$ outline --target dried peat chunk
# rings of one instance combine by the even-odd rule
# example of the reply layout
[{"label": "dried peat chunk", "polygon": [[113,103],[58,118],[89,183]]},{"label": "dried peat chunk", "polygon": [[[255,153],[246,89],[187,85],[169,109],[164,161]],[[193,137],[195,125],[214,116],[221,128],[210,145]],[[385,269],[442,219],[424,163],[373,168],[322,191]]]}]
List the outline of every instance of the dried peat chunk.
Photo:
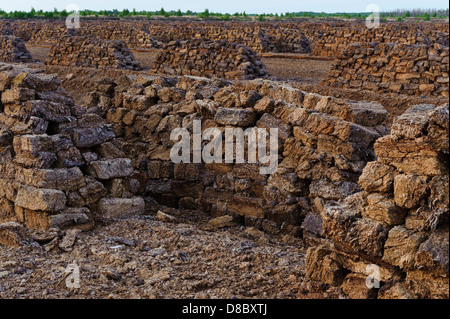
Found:
[{"label": "dried peat chunk", "polygon": [[55,189],[63,191],[78,190],[86,185],[83,174],[79,168],[61,169],[16,169],[16,181],[22,184],[38,188]]},{"label": "dried peat chunk", "polygon": [[1,97],[1,101],[3,104],[7,104],[11,103],[11,104],[23,102],[30,100],[34,100],[35,98],[35,92],[33,89],[23,88],[19,88],[15,88],[9,89],[2,92]]},{"label": "dried peat chunk", "polygon": [[244,195],[236,194],[231,198],[231,202],[228,208],[230,211],[242,216],[254,218],[264,218],[264,199],[259,198],[247,197]]},{"label": "dried peat chunk", "polygon": [[306,269],[305,271],[306,277],[312,280],[321,282],[329,285],[336,286],[341,285],[347,272],[346,270],[341,267],[338,263],[331,258],[332,251],[324,246],[319,246],[317,247],[312,247],[308,248],[306,255]]},{"label": "dried peat chunk", "polygon": [[383,123],[387,119],[388,113],[381,104],[374,102],[366,102],[362,101],[354,102],[327,96],[316,95],[312,93],[308,93],[305,97],[304,106],[306,108],[329,114],[350,122],[365,126],[375,126]]},{"label": "dried peat chunk", "polygon": [[384,164],[393,166],[399,171],[403,173],[432,176],[449,174],[447,166],[441,158],[441,154],[437,151],[433,149],[432,145],[427,143],[420,139],[414,140],[409,140],[395,141],[390,135],[379,138],[374,145],[374,149],[379,161]]},{"label": "dried peat chunk", "polygon": [[335,246],[339,249],[353,253],[363,252],[365,254],[372,256],[382,256],[384,243],[388,234],[388,229],[385,224],[380,223],[369,218],[360,218],[360,214],[357,209],[344,204],[328,205],[325,210],[321,215],[323,220],[324,230],[326,237],[332,239]]},{"label": "dried peat chunk", "polygon": [[99,211],[103,217],[110,218],[124,218],[137,215],[142,215],[145,211],[145,203],[142,197],[134,197],[132,198],[102,198],[99,202]]},{"label": "dried peat chunk", "polygon": [[306,193],[308,187],[304,180],[299,178],[295,173],[289,170],[282,167],[278,167],[277,171],[269,176],[267,186],[272,187],[291,193],[295,195],[299,195],[302,193]]},{"label": "dried peat chunk", "polygon": [[367,197],[367,205],[362,213],[363,217],[367,217],[372,219],[376,221],[384,223],[388,225],[398,225],[404,223],[407,211],[402,209],[395,205],[394,199],[386,197],[380,194],[375,193],[371,194]]},{"label": "dried peat chunk", "polygon": [[413,266],[416,253],[420,245],[426,238],[424,233],[419,233],[408,230],[401,226],[396,226],[389,231],[388,237],[385,243],[384,247],[384,251],[383,260],[395,266],[405,269],[411,268]]},{"label": "dried peat chunk", "polygon": [[367,275],[349,273],[345,278],[341,287],[342,291],[346,294],[352,299],[372,299],[376,298],[377,293],[376,288],[367,288],[366,281],[368,277]]},{"label": "dried peat chunk", "polygon": [[374,102],[351,102],[346,105],[348,105],[347,112],[346,116],[341,118],[350,121],[363,126],[371,126],[371,127],[382,124],[385,122],[388,116],[388,113],[381,104]]},{"label": "dried peat chunk", "polygon": [[264,128],[269,132],[271,128],[277,128],[278,130],[278,134],[279,138],[283,141],[287,139],[288,137],[292,136],[292,130],[290,126],[279,119],[270,114],[265,113],[258,121],[257,120],[256,126],[260,128]]},{"label": "dried peat chunk", "polygon": [[248,108],[253,108],[257,102],[257,101],[261,99],[262,97],[258,92],[251,90],[247,91],[244,91],[239,93],[237,97],[236,104],[237,107]]},{"label": "dried peat chunk", "polygon": [[65,208],[66,202],[66,195],[62,191],[51,189],[39,189],[32,187],[22,186],[24,187],[19,188],[16,196],[15,205],[27,209],[34,211],[55,212],[61,211]]},{"label": "dried peat chunk", "polygon": [[[372,220],[368,218],[360,218],[349,230],[350,234],[344,241],[345,244],[353,247],[355,251],[361,251],[368,255],[375,256],[381,256],[383,252],[383,247],[386,239],[388,235],[388,228],[383,224]],[[355,234],[354,238],[351,234]]]},{"label": "dried peat chunk", "polygon": [[427,104],[417,105],[411,107],[405,112],[401,115],[395,119],[391,127],[391,134],[392,138],[396,141],[403,139],[414,139],[427,134],[427,128],[430,118],[429,113],[435,109],[435,105]]},{"label": "dried peat chunk", "polygon": [[102,183],[91,177],[85,177],[86,184],[87,185],[79,189],[79,194],[76,192],[71,193],[73,198],[72,202],[70,206],[79,207],[90,205],[97,202],[97,201],[108,194],[107,190]]},{"label": "dried peat chunk", "polygon": [[402,174],[396,176],[394,180],[394,195],[395,203],[397,206],[410,209],[418,206],[421,204],[421,200],[428,194],[429,186],[427,182],[428,178],[426,176],[408,175]]},{"label": "dried peat chunk", "polygon": [[178,103],[184,101],[185,99],[186,92],[183,90],[179,88],[173,87],[166,87],[161,89],[157,92],[158,96],[162,102],[169,102],[173,101]]},{"label": "dried peat chunk", "polygon": [[254,126],[256,119],[256,112],[252,108],[240,109],[219,107],[219,108],[215,117],[216,122],[221,125],[230,125],[242,127],[249,127]]},{"label": "dried peat chunk", "polygon": [[430,115],[430,122],[428,126],[428,132],[427,139],[430,144],[437,150],[445,154],[449,154],[449,104],[444,105],[446,106],[439,107],[434,110]]},{"label": "dried peat chunk", "polygon": [[29,245],[34,242],[27,228],[20,224],[13,222],[7,222],[0,225],[0,246],[3,245],[9,247],[19,247]]},{"label": "dried peat chunk", "polygon": [[80,148],[89,148],[103,143],[111,140],[115,138],[114,132],[111,126],[107,124],[103,124],[94,127],[78,128],[73,129],[73,139],[76,146]]},{"label": "dried peat chunk", "polygon": [[440,230],[435,232],[424,242],[420,246],[416,255],[415,264],[415,268],[422,268],[430,270],[435,270],[441,274],[448,277],[449,269],[449,232],[444,230]]},{"label": "dried peat chunk", "polygon": [[[15,220],[16,216],[14,208],[14,202],[2,197],[3,195],[4,197],[4,193],[2,189],[2,185],[0,185],[0,222],[6,221]],[[13,189],[11,189],[11,192],[16,191]],[[10,184],[7,186],[11,188]],[[1,184],[1,180],[0,178],[0,182]]]},{"label": "dried peat chunk", "polygon": [[37,90],[38,91],[54,91],[60,87],[61,82],[56,74],[32,73],[25,72],[21,72],[14,78],[11,84],[12,87],[23,87]]},{"label": "dried peat chunk", "polygon": [[15,153],[29,153],[32,155],[36,155],[40,152],[47,152],[52,150],[53,146],[53,142],[52,137],[46,134],[38,135],[30,135],[26,135],[14,136],[13,143]]},{"label": "dried peat chunk", "polygon": [[264,96],[264,97],[257,101],[253,108],[259,113],[268,114],[266,113],[271,113],[273,110],[275,105],[275,101],[269,97],[268,96]]},{"label": "dried peat chunk", "polygon": [[322,218],[318,214],[311,212],[309,212],[306,216],[302,224],[302,228],[306,231],[314,234],[318,236],[323,237],[324,235],[323,223]]},{"label": "dried peat chunk", "polygon": [[126,158],[118,158],[116,159],[109,159],[96,161],[92,162],[89,168],[88,168],[91,175],[101,180],[105,180],[122,177],[126,177],[132,175],[134,172],[130,159]]},{"label": "dried peat chunk", "polygon": [[394,283],[390,285],[386,285],[381,288],[378,294],[377,298],[380,299],[417,299],[418,297],[414,294],[412,290],[408,289],[405,283],[401,282],[399,283]]},{"label": "dried peat chunk", "polygon": [[47,121],[51,121],[60,123],[62,122],[66,122],[70,120],[71,112],[71,107],[63,103],[60,103],[43,100],[29,100],[25,103],[25,107],[30,110],[32,115],[43,119]]},{"label": "dried peat chunk", "polygon": [[208,226],[209,225],[217,229],[231,226],[235,225],[233,223],[233,217],[228,215],[224,215],[213,219],[208,222]]},{"label": "dried peat chunk", "polygon": [[275,90],[271,91],[270,96],[272,99],[277,100],[282,100],[290,104],[292,104],[296,107],[301,107],[304,97],[304,92],[286,84],[280,84],[275,87]]},{"label": "dried peat chunk", "polygon": [[418,299],[449,299],[449,280],[448,273],[444,275],[438,272],[422,270],[412,270],[407,272],[405,282],[410,290],[412,292],[416,295]]},{"label": "dried peat chunk", "polygon": [[196,181],[180,181],[176,180],[172,182],[172,187],[171,185],[172,190],[177,196],[182,197],[187,196],[196,198],[200,198],[203,194],[204,188],[202,184]]},{"label": "dried peat chunk", "polygon": [[52,227],[57,227],[62,229],[65,228],[76,225],[84,224],[88,223],[90,219],[88,217],[90,213],[89,209],[85,207],[79,208],[68,208],[58,214],[50,216],[50,219]]},{"label": "dried peat chunk", "polygon": [[356,183],[343,181],[335,182],[330,181],[326,179],[319,180],[311,181],[310,188],[310,198],[320,197],[324,199],[337,200],[345,198],[360,191],[359,187]]},{"label": "dried peat chunk", "polygon": [[430,195],[429,202],[432,208],[437,209],[448,210],[449,202],[449,175],[444,176],[437,176],[433,177],[430,183]]},{"label": "dried peat chunk", "polygon": [[145,111],[154,104],[154,99],[148,96],[140,95],[131,95],[127,93],[123,94],[123,106],[128,109],[143,112]]},{"label": "dried peat chunk", "polygon": [[358,183],[360,188],[368,192],[388,193],[392,191],[394,182],[395,171],[394,167],[389,166],[378,162],[368,162],[359,178]]}]

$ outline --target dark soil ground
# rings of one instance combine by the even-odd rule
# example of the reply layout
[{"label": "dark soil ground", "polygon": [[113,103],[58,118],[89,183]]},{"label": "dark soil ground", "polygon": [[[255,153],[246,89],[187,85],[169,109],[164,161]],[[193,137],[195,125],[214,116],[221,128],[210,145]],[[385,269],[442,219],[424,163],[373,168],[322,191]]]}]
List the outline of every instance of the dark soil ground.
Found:
[{"label": "dark soil ground", "polygon": [[[108,221],[96,226],[93,231],[77,233],[73,246],[62,249],[57,245],[49,250],[50,244],[16,248],[0,247],[0,298],[149,298],[153,299],[192,298],[198,299],[229,298],[247,299],[256,298],[343,298],[342,293],[304,280],[305,249],[301,240],[288,235],[267,234],[258,230],[237,225],[216,230],[207,224],[209,217],[197,212],[179,212],[172,209],[171,213],[177,220],[163,223],[153,216],[143,216],[122,220]],[[68,267],[75,264],[79,271],[79,287],[73,287],[75,273]]]}]

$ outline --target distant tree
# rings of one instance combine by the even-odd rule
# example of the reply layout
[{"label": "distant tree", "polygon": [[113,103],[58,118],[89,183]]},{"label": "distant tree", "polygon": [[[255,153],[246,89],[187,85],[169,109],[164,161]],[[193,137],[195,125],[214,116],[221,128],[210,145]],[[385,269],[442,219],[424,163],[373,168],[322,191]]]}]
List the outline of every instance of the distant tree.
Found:
[{"label": "distant tree", "polygon": [[68,16],[69,14],[68,13],[65,9],[63,10],[59,13],[60,17],[64,18]]},{"label": "distant tree", "polygon": [[44,15],[44,17],[49,19],[54,18],[54,12],[45,12]]},{"label": "distant tree", "polygon": [[180,9],[178,9],[177,13],[176,11],[176,16],[180,17],[183,16],[183,15]]}]

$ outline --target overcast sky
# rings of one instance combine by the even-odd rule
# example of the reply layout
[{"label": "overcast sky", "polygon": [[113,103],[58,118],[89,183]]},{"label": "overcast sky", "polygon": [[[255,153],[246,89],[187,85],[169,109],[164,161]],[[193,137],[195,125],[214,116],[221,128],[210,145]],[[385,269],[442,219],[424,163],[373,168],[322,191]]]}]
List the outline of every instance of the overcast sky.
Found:
[{"label": "overcast sky", "polygon": [[245,11],[248,13],[278,13],[303,11],[326,12],[364,12],[368,4],[377,4],[382,12],[400,8],[415,9],[413,8],[432,9],[447,9],[449,5],[447,0],[368,0],[345,0],[341,1],[321,0],[226,0],[219,1],[203,0],[152,0],[148,1],[138,0],[110,0],[104,1],[82,0],[61,1],[49,0],[0,0],[0,9],[7,11],[21,10],[28,11],[33,7],[37,10],[41,9],[46,10],[52,10],[56,7],[59,10],[65,9],[69,4],[76,4],[81,9],[101,10],[105,9],[107,10],[116,9],[121,10],[125,8],[130,9],[153,11],[159,10],[162,7],[167,10],[175,10],[180,9],[184,11],[190,10],[200,12],[207,8],[213,12],[232,13]]}]

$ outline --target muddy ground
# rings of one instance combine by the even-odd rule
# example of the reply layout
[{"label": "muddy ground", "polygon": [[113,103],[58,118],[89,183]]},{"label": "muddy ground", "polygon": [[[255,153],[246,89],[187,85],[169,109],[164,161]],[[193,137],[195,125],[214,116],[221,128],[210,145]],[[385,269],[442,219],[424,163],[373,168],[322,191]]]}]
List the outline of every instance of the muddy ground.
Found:
[{"label": "muddy ground", "polygon": [[[20,248],[0,248],[0,298],[148,298],[152,299],[187,298],[203,299],[226,298],[284,298],[343,298],[342,294],[323,285],[313,285],[304,279],[305,250],[301,240],[288,235],[270,234],[235,224],[230,227],[217,229],[206,223],[212,218],[192,211],[179,212],[172,209],[171,214],[177,220],[168,222],[160,221],[154,216],[143,216],[122,220],[111,220],[100,223],[91,231],[77,233],[74,245],[63,244],[68,234],[61,233],[56,241],[47,241]],[[79,270],[79,287],[75,286],[74,264]]]}]

